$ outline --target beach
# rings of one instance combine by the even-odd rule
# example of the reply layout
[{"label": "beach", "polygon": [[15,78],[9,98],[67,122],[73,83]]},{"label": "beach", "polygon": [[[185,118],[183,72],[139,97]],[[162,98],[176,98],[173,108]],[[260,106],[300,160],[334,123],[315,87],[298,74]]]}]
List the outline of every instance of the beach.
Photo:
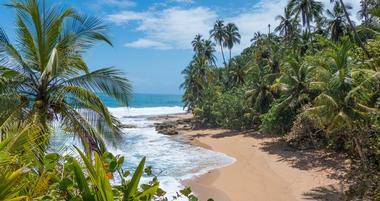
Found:
[{"label": "beach", "polygon": [[[343,157],[323,151],[305,151],[295,150],[289,147],[277,136],[264,135],[254,131],[247,131],[241,132],[222,129],[189,129],[189,125],[177,125],[178,134],[187,138],[192,145],[201,147],[225,154],[236,159],[236,162],[226,167],[210,171],[203,175],[187,180],[182,181],[183,185],[190,186],[194,193],[199,197],[201,201],[212,198],[216,201],[245,201],[249,200],[266,201],[276,201],[281,200],[285,201],[302,200],[340,200],[342,191],[344,186],[341,182],[345,171],[343,164]],[[163,119],[167,121],[182,121],[193,117],[189,114],[185,115],[180,115],[168,116]]]}]

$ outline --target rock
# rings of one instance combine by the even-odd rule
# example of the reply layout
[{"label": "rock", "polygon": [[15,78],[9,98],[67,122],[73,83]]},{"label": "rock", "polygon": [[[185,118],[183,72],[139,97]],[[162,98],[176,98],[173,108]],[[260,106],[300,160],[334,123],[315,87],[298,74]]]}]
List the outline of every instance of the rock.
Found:
[{"label": "rock", "polygon": [[137,126],[135,125],[127,124],[123,124],[119,126],[121,127],[120,128],[124,129],[127,128],[137,128]]},{"label": "rock", "polygon": [[176,125],[178,125],[174,122],[165,122],[161,123],[155,123],[155,127],[157,132],[165,135],[177,135],[178,133],[177,129],[176,131]]}]

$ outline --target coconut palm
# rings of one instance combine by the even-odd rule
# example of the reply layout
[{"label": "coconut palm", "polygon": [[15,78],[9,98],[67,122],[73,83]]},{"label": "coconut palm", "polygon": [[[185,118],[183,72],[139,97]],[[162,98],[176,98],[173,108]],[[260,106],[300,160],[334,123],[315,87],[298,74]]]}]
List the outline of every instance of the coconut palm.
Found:
[{"label": "coconut palm", "polygon": [[58,122],[63,132],[73,134],[81,139],[86,151],[104,151],[104,134],[111,133],[117,136],[121,133],[118,127],[119,123],[110,113],[96,93],[103,93],[117,100],[123,105],[127,105],[131,89],[129,82],[120,71],[113,68],[104,68],[91,72],[83,58],[83,54],[97,42],[103,42],[111,44],[106,34],[106,28],[98,18],[84,16],[69,8],[52,7],[44,8],[45,1],[28,0],[26,1],[14,1],[8,6],[16,10],[16,37],[17,45],[12,44],[4,32],[0,30],[0,69],[1,121],[10,123],[19,119],[32,121],[47,130],[52,122]]},{"label": "coconut palm", "polygon": [[189,110],[193,109],[199,102],[202,96],[202,90],[206,87],[209,80],[212,79],[212,72],[210,64],[207,58],[203,55],[199,55],[193,59],[193,61],[189,64],[187,68],[182,71],[182,73],[185,77],[185,81],[181,84],[180,88],[185,89],[185,92],[183,98],[184,106]]},{"label": "coconut palm", "polygon": [[371,12],[372,9],[376,7],[376,0],[361,0],[360,3],[360,10],[358,12],[359,17],[362,19],[364,25],[368,27],[372,21]]},{"label": "coconut palm", "polygon": [[215,47],[214,43],[210,40],[204,40],[200,34],[197,34],[192,42],[193,49],[196,54],[196,56],[198,56],[202,55],[206,57],[211,65],[214,65],[216,61],[216,58],[214,54],[215,52]]},{"label": "coconut palm", "polygon": [[[342,8],[338,2],[336,2],[334,6],[332,11],[328,9],[326,12],[330,19],[328,19],[328,30],[330,33],[332,39],[336,41],[345,34],[345,33],[347,29],[347,24],[345,19],[344,12]],[[351,6],[347,6],[347,9],[352,9],[352,7]]]},{"label": "coconut palm", "polygon": [[245,82],[246,76],[249,70],[249,66],[245,57],[241,56],[238,56],[231,59],[230,64],[226,69],[228,74],[228,80],[229,86],[235,87],[242,86]]},{"label": "coconut palm", "polygon": [[197,34],[192,42],[191,41],[193,48],[194,52],[198,53],[197,54],[202,50],[204,41],[202,37],[202,35],[198,34]]},{"label": "coconut palm", "polygon": [[279,24],[275,29],[275,31],[280,33],[279,34],[285,37],[285,39],[290,39],[294,33],[295,30],[297,29],[298,25],[299,24],[297,19],[293,19],[292,16],[291,10],[289,8],[285,7],[284,10],[284,15],[277,15],[275,19],[281,22]]},{"label": "coconut palm", "polygon": [[223,45],[227,39],[228,38],[227,33],[226,26],[225,28],[224,21],[222,20],[217,20],[212,30],[210,30],[210,37],[214,39],[216,43],[220,45],[223,60],[225,67],[227,64],[225,58],[223,49]]},{"label": "coconut palm", "polygon": [[206,57],[210,64],[211,65],[215,65],[216,63],[216,57],[214,53],[215,53],[215,44],[210,40],[204,40],[203,43],[203,53],[205,57]]},{"label": "coconut palm", "polygon": [[224,46],[228,48],[229,50],[229,60],[231,60],[231,51],[235,44],[240,44],[241,35],[239,34],[239,30],[237,26],[233,23],[228,23],[226,26],[226,35],[227,39],[224,42]]},{"label": "coconut palm", "polygon": [[363,162],[366,163],[366,157],[363,152],[357,130],[361,124],[358,122],[365,122],[368,115],[368,111],[367,108],[355,103],[355,99],[350,96],[354,87],[352,70],[354,65],[350,57],[352,45],[348,39],[344,39],[335,44],[330,42],[330,48],[325,51],[323,62],[321,62],[320,74],[319,74],[321,81],[326,83],[324,91],[316,98],[312,107],[306,110],[306,114],[313,118],[317,125],[325,130],[327,134],[333,133],[339,136],[336,138],[343,138],[347,141],[355,145],[355,149]]},{"label": "coconut palm", "polygon": [[350,17],[350,12],[349,14],[346,4],[342,1],[344,0],[330,0],[330,2],[336,2],[340,3],[340,4],[342,8],[348,23],[351,29],[354,34],[356,40],[359,45],[363,50],[368,58],[371,58],[371,56],[368,51],[359,35],[355,27],[355,26]]},{"label": "coconut palm", "polygon": [[307,28],[308,32],[310,32],[311,24],[316,18],[322,14],[323,9],[323,5],[320,1],[314,0],[290,0],[289,3],[288,7],[290,8],[292,13],[295,17],[296,18],[300,18],[302,22],[302,25]]}]

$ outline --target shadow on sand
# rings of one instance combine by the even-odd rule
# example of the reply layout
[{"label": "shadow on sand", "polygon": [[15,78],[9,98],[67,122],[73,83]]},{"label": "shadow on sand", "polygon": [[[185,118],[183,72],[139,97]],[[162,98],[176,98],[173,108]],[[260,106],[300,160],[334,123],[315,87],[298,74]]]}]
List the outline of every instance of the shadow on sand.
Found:
[{"label": "shadow on sand", "polygon": [[328,186],[315,188],[308,192],[303,194],[304,195],[304,199],[308,200],[325,201],[336,201],[343,200],[343,198],[342,189],[338,189],[335,187],[331,185]]},{"label": "shadow on sand", "polygon": [[[274,135],[262,134],[258,132],[250,130],[251,131],[232,131],[226,130],[226,131],[212,135],[206,134],[199,134],[192,137],[195,138],[200,138],[204,137],[221,138],[239,136],[250,137],[262,140],[260,144],[260,149],[269,154],[278,156],[278,161],[284,161],[294,168],[305,170],[317,169],[320,171],[326,171],[331,173],[327,176],[332,179],[343,180],[343,176],[345,172],[344,161],[344,156],[335,153],[331,153],[321,150],[301,150],[290,147],[281,137]],[[331,186],[322,186],[315,188],[310,191],[303,194],[305,200],[330,201],[337,201],[342,200],[342,188],[330,185]]]}]

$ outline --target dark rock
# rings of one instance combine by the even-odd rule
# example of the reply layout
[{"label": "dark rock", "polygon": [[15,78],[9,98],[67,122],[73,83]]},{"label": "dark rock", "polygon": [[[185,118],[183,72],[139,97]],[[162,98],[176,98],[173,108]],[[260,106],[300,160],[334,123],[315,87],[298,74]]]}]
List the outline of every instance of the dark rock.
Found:
[{"label": "dark rock", "polygon": [[176,125],[178,125],[174,122],[165,122],[161,123],[155,123],[155,128],[157,132],[165,135],[177,135],[178,133],[177,128],[176,130]]},{"label": "dark rock", "polygon": [[121,127],[120,128],[124,129],[127,128],[137,128],[137,126],[135,125],[127,124],[123,124],[119,126]]}]

